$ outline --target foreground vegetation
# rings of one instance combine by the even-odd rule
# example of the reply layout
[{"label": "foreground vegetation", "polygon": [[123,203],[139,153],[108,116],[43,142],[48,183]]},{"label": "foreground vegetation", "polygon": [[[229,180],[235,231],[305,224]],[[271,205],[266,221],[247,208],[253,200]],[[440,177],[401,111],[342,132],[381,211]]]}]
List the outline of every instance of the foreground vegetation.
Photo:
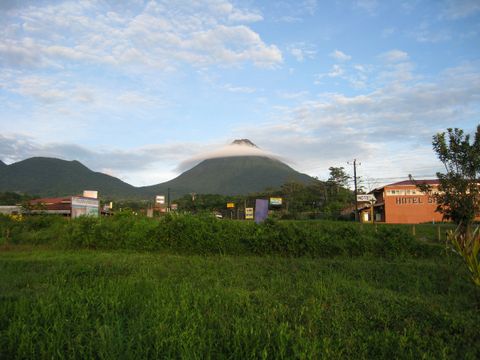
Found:
[{"label": "foreground vegetation", "polygon": [[410,228],[395,226],[361,226],[357,224],[337,222],[284,222],[268,221],[263,224],[220,220],[207,216],[170,216],[160,219],[151,219],[124,214],[108,218],[83,218],[72,220],[52,217],[0,218],[0,358],[98,358],[102,359],[173,358],[338,358],[475,359],[480,357],[479,335],[480,301],[478,290],[469,279],[460,257],[446,254],[443,245],[427,241],[436,237],[437,227],[423,226],[418,228],[419,240],[414,237]]},{"label": "foreground vegetation", "polygon": [[474,359],[480,356],[478,314],[475,287],[458,276],[458,263],[440,259],[415,259],[391,260],[366,257],[323,259],[235,256],[207,256],[84,250],[71,251],[36,249],[16,246],[0,253],[0,358],[234,358],[397,358]]},{"label": "foreground vegetation", "polygon": [[157,219],[121,214],[117,216],[104,218],[81,218],[71,221],[64,218],[48,217],[27,217],[20,221],[5,217],[0,217],[0,244],[14,244],[47,245],[63,249],[76,249],[80,248],[99,249],[161,250],[181,254],[278,255],[292,257],[304,256],[313,257],[354,256],[372,255],[387,258],[410,257],[426,257],[440,255],[444,248],[440,245],[416,240],[412,235],[409,228],[398,226],[361,226],[355,223],[318,221],[314,222],[276,221],[267,221],[259,226],[252,222],[219,220],[211,216],[174,215]]}]

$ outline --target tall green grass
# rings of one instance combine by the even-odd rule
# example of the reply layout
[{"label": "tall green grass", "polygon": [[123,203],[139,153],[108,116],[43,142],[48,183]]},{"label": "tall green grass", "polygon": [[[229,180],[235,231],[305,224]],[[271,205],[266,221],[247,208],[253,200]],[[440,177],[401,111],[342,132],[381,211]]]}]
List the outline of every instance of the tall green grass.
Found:
[{"label": "tall green grass", "polygon": [[73,220],[50,217],[31,217],[19,222],[3,218],[0,224],[0,242],[12,244],[28,244],[39,245],[44,244],[58,248],[71,249],[87,248],[92,249],[110,249],[159,250],[182,254],[278,255],[290,257],[308,256],[313,257],[356,256],[372,255],[386,258],[409,257],[427,257],[440,255],[442,246],[416,240],[406,228],[387,226],[374,227],[342,222],[281,222],[268,220],[259,225],[252,222],[221,220],[208,216],[177,215],[155,219],[131,216],[118,216],[106,218],[93,218],[85,217]]},{"label": "tall green grass", "polygon": [[311,259],[307,258],[175,255],[157,253],[107,252],[84,250],[67,251],[39,250],[32,251],[22,247],[0,253],[0,359],[73,359],[216,358],[247,359],[252,358],[315,359],[319,358],[392,359],[478,359],[480,355],[478,312],[475,287],[460,277],[458,264],[438,259],[406,259],[402,261],[388,259],[360,258]]}]

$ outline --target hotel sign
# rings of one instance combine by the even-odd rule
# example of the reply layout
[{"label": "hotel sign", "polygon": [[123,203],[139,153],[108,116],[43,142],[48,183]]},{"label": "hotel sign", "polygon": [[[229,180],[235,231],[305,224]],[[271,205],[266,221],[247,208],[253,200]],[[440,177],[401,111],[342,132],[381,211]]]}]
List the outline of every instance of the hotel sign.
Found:
[{"label": "hotel sign", "polygon": [[429,197],[427,199],[420,197],[396,197],[395,200],[395,204],[398,205],[402,205],[413,204],[415,205],[420,204],[418,205],[424,204],[424,200],[428,200],[425,202],[429,204],[434,204],[437,202],[435,198]]},{"label": "hotel sign", "polygon": [[357,201],[360,202],[371,202],[376,200],[375,196],[372,194],[359,194],[361,195],[357,195]]}]

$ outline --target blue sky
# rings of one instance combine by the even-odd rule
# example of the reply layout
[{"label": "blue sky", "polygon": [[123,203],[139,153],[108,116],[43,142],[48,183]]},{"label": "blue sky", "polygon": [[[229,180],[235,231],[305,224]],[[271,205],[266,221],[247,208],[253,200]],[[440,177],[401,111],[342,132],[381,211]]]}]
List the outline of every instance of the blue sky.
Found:
[{"label": "blue sky", "polygon": [[299,171],[326,180],[329,166],[342,166],[351,171],[347,162],[356,158],[362,163],[358,171],[370,187],[404,178],[410,173],[418,177],[432,176],[441,168],[431,149],[432,135],[449,127],[459,127],[471,132],[480,121],[480,4],[478,0],[397,1],[354,0],[350,1],[228,1],[224,0],[188,1],[97,0],[85,1],[4,1],[0,2],[0,157],[6,164],[34,156],[47,156],[79,160],[94,170],[108,173],[135,185],[147,185],[165,181],[177,175],[188,159],[223,148],[234,139],[249,138],[263,150],[277,155]]}]

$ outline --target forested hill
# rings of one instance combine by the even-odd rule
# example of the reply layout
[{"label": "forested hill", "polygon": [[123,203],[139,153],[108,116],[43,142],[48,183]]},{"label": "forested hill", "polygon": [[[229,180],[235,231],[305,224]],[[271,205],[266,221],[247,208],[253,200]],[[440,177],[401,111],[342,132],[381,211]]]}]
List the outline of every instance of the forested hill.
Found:
[{"label": "forested hill", "polygon": [[143,193],[151,195],[158,193],[165,193],[169,187],[173,195],[178,196],[193,192],[201,194],[241,195],[250,193],[263,191],[268,188],[278,188],[285,183],[292,181],[308,184],[312,183],[315,179],[305,174],[299,173],[284,163],[277,160],[266,157],[256,156],[238,156],[234,157],[227,157],[208,159],[203,161],[191,169],[183,173],[173,180],[157,185],[142,188]]},{"label": "forested hill", "polygon": [[120,198],[133,198],[137,197],[137,189],[133,186],[126,183],[116,178],[99,172],[95,172],[89,169],[78,161],[68,161],[54,158],[38,157],[34,157],[10,165],[0,164],[0,191],[5,192],[7,191],[34,194],[41,196],[58,196],[82,194],[83,190],[98,190],[103,197]]},{"label": "forested hill", "polygon": [[135,187],[116,178],[99,172],[92,171],[78,161],[68,161],[54,158],[36,157],[24,160],[10,165],[0,164],[0,192],[16,192],[46,196],[59,196],[80,194],[85,190],[98,190],[101,198],[118,199],[151,199],[158,194],[165,194],[170,189],[172,198],[179,197],[193,192],[201,194],[239,195],[262,191],[268,188],[278,188],[286,182],[294,181],[309,185],[315,179],[296,171],[284,163],[267,157],[257,156],[237,156],[211,159],[207,159],[174,179],[164,183],[145,187]]}]

